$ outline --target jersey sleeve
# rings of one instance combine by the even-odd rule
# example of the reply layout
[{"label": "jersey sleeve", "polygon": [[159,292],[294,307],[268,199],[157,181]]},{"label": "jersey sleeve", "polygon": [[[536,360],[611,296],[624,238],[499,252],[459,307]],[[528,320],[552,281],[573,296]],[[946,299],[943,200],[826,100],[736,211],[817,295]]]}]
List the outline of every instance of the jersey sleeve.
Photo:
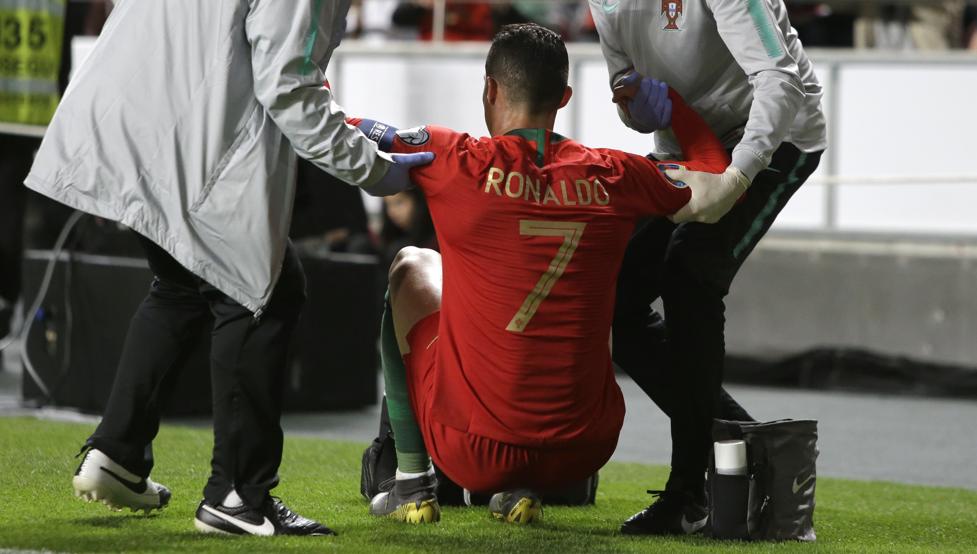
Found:
[{"label": "jersey sleeve", "polygon": [[416,167],[411,170],[411,180],[429,196],[439,193],[447,185],[455,181],[455,177],[461,172],[466,158],[474,154],[478,141],[467,134],[458,132],[439,126],[429,125],[396,131],[391,142],[391,153],[408,153],[430,151],[435,153],[435,160],[429,165]]},{"label": "jersey sleeve", "polygon": [[665,216],[672,215],[686,205],[691,200],[691,190],[683,183],[671,182],[659,167],[660,163],[642,156],[621,152],[615,152],[622,169],[622,182],[628,205],[635,213],[636,217],[651,216]]},{"label": "jersey sleeve", "polygon": [[381,151],[395,153],[435,152],[435,160],[430,164],[413,168],[410,173],[412,183],[423,190],[427,196],[436,194],[448,183],[452,181],[451,176],[456,173],[465,152],[471,150],[476,141],[467,134],[459,133],[447,128],[429,125],[407,129],[398,129],[388,124],[369,119],[348,117],[346,123],[357,128],[370,139],[378,144]]}]

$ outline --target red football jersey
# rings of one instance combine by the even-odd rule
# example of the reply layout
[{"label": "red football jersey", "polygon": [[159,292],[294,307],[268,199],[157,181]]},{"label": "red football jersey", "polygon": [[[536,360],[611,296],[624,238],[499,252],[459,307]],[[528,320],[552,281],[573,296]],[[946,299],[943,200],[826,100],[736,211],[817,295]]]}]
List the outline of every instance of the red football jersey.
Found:
[{"label": "red football jersey", "polygon": [[[636,220],[643,216],[672,214],[689,202],[690,189],[671,183],[650,159],[614,150],[589,148],[544,129],[521,129],[502,136],[479,139],[436,126],[399,131],[393,142],[394,152],[435,151],[434,163],[412,170],[412,181],[424,191],[437,232],[443,263],[443,292],[437,355],[439,361],[431,417],[447,426],[516,445],[553,447],[570,442],[578,444],[616,439],[623,422],[624,401],[614,376],[608,344],[618,270]],[[722,173],[729,161],[726,151],[701,119],[678,102],[673,118],[691,168]]]}]

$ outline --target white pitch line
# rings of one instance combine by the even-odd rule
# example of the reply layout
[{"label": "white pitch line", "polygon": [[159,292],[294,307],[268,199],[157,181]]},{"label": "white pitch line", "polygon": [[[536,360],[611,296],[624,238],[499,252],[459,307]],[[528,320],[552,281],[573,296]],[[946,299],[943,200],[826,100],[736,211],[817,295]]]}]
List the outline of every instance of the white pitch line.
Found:
[{"label": "white pitch line", "polygon": [[[39,420],[68,423],[73,423],[96,424],[101,420],[100,416],[85,414],[72,410],[68,409],[44,407],[40,408],[34,408],[19,406],[9,407],[0,405],[0,418],[7,417],[31,417]],[[0,554],[4,554],[1,549]]]}]

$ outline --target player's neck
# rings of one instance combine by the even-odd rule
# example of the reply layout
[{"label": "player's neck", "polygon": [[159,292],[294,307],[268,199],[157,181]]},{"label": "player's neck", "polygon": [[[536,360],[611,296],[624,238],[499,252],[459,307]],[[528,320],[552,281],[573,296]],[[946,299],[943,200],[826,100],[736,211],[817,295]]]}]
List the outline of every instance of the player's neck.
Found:
[{"label": "player's neck", "polygon": [[534,129],[539,128],[552,130],[555,123],[556,112],[534,114],[523,111],[511,110],[499,114],[498,120],[493,122],[489,130],[492,136],[498,136],[503,135],[517,129]]}]

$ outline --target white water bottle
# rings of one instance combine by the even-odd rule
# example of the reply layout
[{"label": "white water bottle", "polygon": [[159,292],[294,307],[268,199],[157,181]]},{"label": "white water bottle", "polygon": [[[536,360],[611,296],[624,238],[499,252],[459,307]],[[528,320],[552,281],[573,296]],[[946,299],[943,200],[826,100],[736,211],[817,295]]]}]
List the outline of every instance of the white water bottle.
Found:
[{"label": "white water bottle", "polygon": [[722,475],[747,475],[747,452],[745,440],[723,440],[714,443],[714,449],[716,472]]},{"label": "white water bottle", "polygon": [[742,440],[725,440],[714,442],[715,474],[711,484],[710,505],[710,520],[713,536],[722,539],[749,539],[747,520],[749,497],[749,482],[746,443]]}]

